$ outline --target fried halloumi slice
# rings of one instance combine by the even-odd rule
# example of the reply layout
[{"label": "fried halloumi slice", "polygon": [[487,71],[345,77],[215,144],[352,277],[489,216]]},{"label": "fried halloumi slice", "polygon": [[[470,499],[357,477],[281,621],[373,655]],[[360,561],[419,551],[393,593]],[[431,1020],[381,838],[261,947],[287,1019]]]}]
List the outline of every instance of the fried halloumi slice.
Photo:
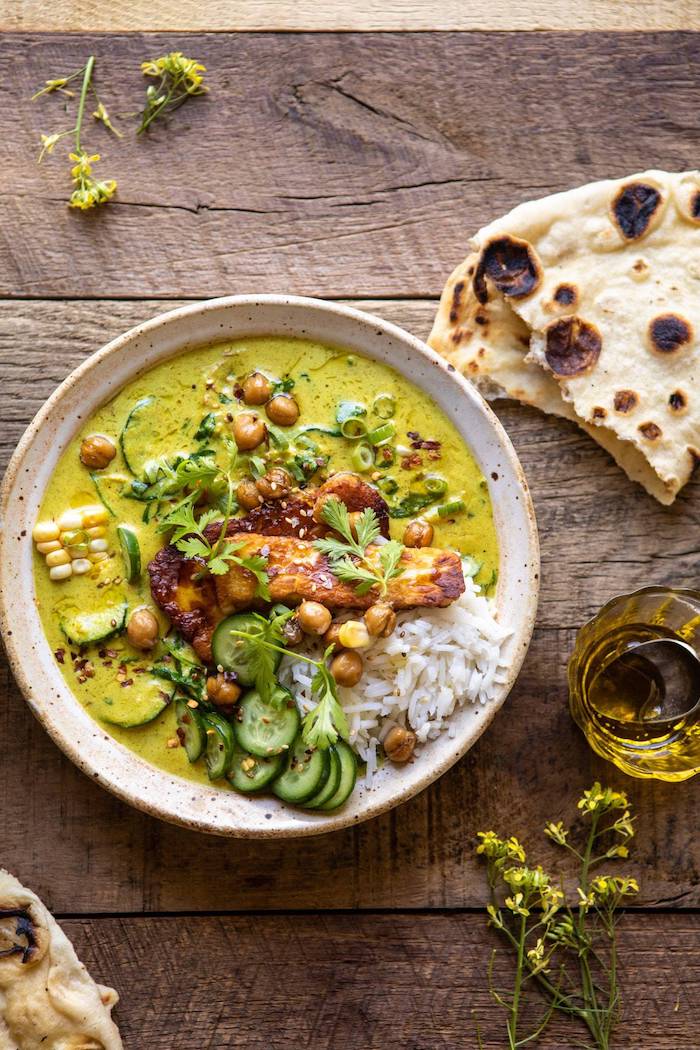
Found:
[{"label": "fried halloumi slice", "polygon": [[[339,580],[332,572],[327,557],[310,542],[293,537],[268,537],[255,534],[233,533],[229,539],[242,546],[236,552],[239,557],[263,556],[267,558],[267,570],[271,601],[294,605],[306,600],[318,601],[330,609],[366,609],[379,599],[378,587],[373,587],[366,595],[359,595],[353,585]],[[440,607],[449,605],[463,593],[465,587],[461,561],[457,553],[437,548],[404,548],[400,562],[401,574],[389,582],[385,600],[395,608]],[[227,574],[215,577],[217,603],[224,614],[249,607],[255,600],[256,579],[250,571],[234,564]],[[380,544],[373,544],[366,551],[366,562],[373,571],[379,571]]]}]

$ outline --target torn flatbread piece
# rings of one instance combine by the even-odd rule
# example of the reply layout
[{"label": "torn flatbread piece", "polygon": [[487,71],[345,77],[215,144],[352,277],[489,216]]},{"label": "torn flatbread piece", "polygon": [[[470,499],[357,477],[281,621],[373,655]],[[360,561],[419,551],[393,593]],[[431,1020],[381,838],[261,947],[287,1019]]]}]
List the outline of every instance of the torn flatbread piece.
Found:
[{"label": "torn flatbread piece", "polygon": [[700,172],[675,174],[653,171],[623,179],[600,182],[522,205],[480,231],[472,242],[473,252],[448,280],[429,342],[491,397],[508,396],[576,421],[615,457],[624,470],[663,503],[671,503],[691,474],[700,454],[700,226]]},{"label": "torn flatbread piece", "polygon": [[36,895],[5,870],[0,869],[0,1050],[122,1050],[123,1046],[118,1030],[111,1017],[111,1010],[119,998],[113,989],[96,984],[77,957],[73,947],[53,917]]}]

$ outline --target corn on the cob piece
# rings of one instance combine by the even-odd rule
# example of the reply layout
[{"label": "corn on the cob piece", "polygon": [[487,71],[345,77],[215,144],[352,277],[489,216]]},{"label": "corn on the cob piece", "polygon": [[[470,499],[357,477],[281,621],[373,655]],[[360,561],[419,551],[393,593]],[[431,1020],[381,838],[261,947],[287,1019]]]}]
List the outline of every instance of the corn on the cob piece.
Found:
[{"label": "corn on the cob piece", "polygon": [[81,575],[89,572],[94,564],[108,557],[108,542],[106,538],[108,515],[107,509],[100,505],[88,505],[83,507],[66,509],[57,519],[37,522],[32,533],[38,553],[44,555],[51,579],[57,581],[69,578],[72,574]]}]

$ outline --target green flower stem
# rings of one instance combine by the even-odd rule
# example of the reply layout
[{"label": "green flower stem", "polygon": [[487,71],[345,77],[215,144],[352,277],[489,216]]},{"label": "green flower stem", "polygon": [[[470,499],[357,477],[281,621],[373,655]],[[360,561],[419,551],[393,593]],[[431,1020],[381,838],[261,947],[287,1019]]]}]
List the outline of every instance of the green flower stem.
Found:
[{"label": "green flower stem", "polygon": [[92,77],[95,61],[95,56],[91,55],[88,59],[85,67],[79,100],[75,131],[75,141],[76,153],[81,153],[81,143],[80,139],[83,121],[86,100]]},{"label": "green flower stem", "polygon": [[523,975],[523,966],[526,931],[526,916],[521,915],[519,934],[517,941],[517,962],[513,996],[508,1024],[509,1050],[517,1050],[517,1035],[518,1015]]}]

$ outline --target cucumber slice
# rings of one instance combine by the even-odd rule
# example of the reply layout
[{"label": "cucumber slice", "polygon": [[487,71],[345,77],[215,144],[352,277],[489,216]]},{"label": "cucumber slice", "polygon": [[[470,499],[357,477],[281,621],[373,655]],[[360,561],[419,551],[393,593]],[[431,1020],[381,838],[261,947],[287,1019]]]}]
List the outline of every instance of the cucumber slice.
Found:
[{"label": "cucumber slice", "polygon": [[283,772],[272,784],[272,792],[283,801],[295,804],[302,804],[317,795],[324,786],[329,776],[331,767],[330,752],[307,747],[301,736],[298,736],[293,748],[289,751]]},{"label": "cucumber slice", "polygon": [[[253,634],[260,634],[262,627],[260,620],[256,615],[249,613],[240,613],[227,617],[217,627],[212,638],[212,648],[213,662],[227,671],[235,673],[238,682],[245,687],[252,687],[255,681],[254,668],[254,656],[252,647],[246,640],[231,635],[232,630],[243,631]],[[281,661],[282,654],[277,652],[275,662],[275,672]]]},{"label": "cucumber slice", "polygon": [[300,726],[300,717],[294,698],[286,689],[279,687],[274,691],[270,703],[264,702],[256,690],[249,691],[239,703],[234,723],[234,731],[238,745],[249,753],[263,757],[278,754],[289,749],[296,739]]},{"label": "cucumber slice", "polygon": [[59,624],[68,641],[78,646],[82,646],[103,641],[117,634],[125,628],[128,611],[128,602],[123,602],[105,609],[94,612],[77,612],[64,614]]},{"label": "cucumber slice", "polygon": [[334,746],[329,747],[330,764],[331,763],[329,776],[325,784],[321,790],[304,804],[305,808],[315,809],[320,807],[334,796],[340,785],[342,766],[340,758]]},{"label": "cucumber slice", "polygon": [[125,569],[125,577],[128,583],[132,583],[140,576],[141,570],[141,555],[139,542],[135,532],[130,528],[120,524],[117,528],[117,532],[122,552]]},{"label": "cucumber slice", "polygon": [[335,794],[324,803],[317,807],[322,810],[327,811],[337,809],[347,801],[354,789],[357,777],[357,760],[356,755],[352,748],[342,740],[338,740],[334,746],[340,761],[341,767],[340,782]]},{"label": "cucumber slice", "polygon": [[133,728],[144,725],[152,721],[162,713],[171,701],[174,695],[165,691],[161,681],[153,677],[144,675],[136,679],[133,686],[119,691],[119,696],[102,698],[90,706],[91,713],[104,722],[125,728]]},{"label": "cucumber slice", "polygon": [[181,697],[176,700],[175,710],[178,729],[182,731],[182,742],[190,763],[194,763],[201,757],[207,742],[207,736],[203,718],[197,709],[189,707],[186,700]]},{"label": "cucumber slice", "polygon": [[235,789],[244,793],[254,792],[263,788],[280,773],[284,763],[284,756],[280,754],[264,757],[252,755],[236,746],[232,763],[227,774],[227,778]]},{"label": "cucumber slice", "polygon": [[209,780],[215,780],[224,777],[232,762],[235,748],[235,739],[233,729],[230,723],[222,716],[216,713],[208,713],[204,718],[206,737],[206,746],[205,759]]}]

